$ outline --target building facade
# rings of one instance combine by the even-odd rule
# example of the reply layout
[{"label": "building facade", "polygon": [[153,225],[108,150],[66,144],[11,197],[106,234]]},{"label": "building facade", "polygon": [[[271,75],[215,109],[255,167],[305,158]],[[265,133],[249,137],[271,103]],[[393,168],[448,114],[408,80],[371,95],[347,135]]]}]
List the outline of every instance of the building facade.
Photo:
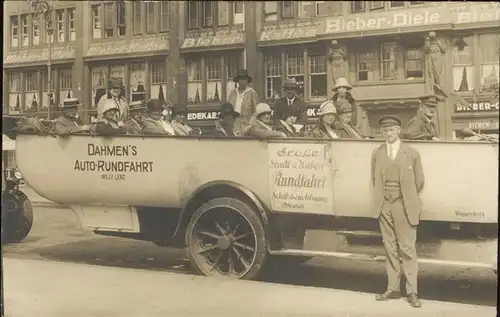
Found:
[{"label": "building facade", "polygon": [[500,23],[500,8],[497,3],[487,2],[363,1],[266,1],[262,2],[210,1],[166,1],[144,2],[104,1],[54,1],[54,33],[52,41],[53,98],[49,98],[47,81],[48,37],[42,21],[35,20],[26,3],[12,1],[5,9],[4,42],[4,106],[4,112],[47,116],[47,106],[53,104],[54,112],[65,97],[74,95],[82,100],[81,114],[84,122],[94,115],[96,103],[107,90],[107,80],[112,76],[123,77],[125,85],[124,95],[129,101],[139,98],[159,98],[171,103],[186,102],[190,110],[188,118],[192,125],[210,129],[217,114],[217,109],[235,85],[232,79],[238,68],[247,68],[261,100],[271,102],[282,95],[282,84],[285,78],[294,77],[301,85],[301,96],[307,102],[312,123],[319,104],[333,95],[332,89],[335,78],[346,77],[352,85],[357,107],[357,122],[364,134],[378,134],[376,123],[380,116],[389,113],[400,115],[405,123],[416,113],[419,96],[432,91],[429,53],[425,49],[426,35],[434,31],[442,47],[443,70],[439,84],[442,89],[463,98],[461,104],[448,99],[438,105],[437,123],[441,137],[452,138],[463,127],[482,132],[498,133],[498,97],[491,89],[499,81]]}]

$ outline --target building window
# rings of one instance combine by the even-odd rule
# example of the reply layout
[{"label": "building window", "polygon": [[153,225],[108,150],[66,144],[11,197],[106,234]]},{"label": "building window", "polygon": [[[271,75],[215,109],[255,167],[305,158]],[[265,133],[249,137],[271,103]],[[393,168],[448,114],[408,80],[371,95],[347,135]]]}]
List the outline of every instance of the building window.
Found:
[{"label": "building window", "polygon": [[155,26],[156,22],[155,15],[156,17],[155,10],[155,3],[153,2],[147,2],[146,5],[146,32],[149,33],[154,33],[155,31]]},{"label": "building window", "polygon": [[207,102],[217,102],[221,100],[220,96],[222,92],[222,73],[221,56],[214,56],[212,57],[207,57],[206,60],[207,85]]},{"label": "building window", "polygon": [[364,12],[365,10],[365,2],[363,1],[351,1],[351,12],[354,13]]},{"label": "building window", "polygon": [[38,72],[34,71],[25,73],[26,79],[25,107],[24,110],[26,112],[37,112],[39,104],[39,97],[38,76]]},{"label": "building window", "polygon": [[105,29],[105,36],[109,38],[114,36],[114,22],[115,14],[113,6],[114,8],[114,3],[106,3],[104,6],[104,16],[105,22],[104,20]]},{"label": "building window", "polygon": [[294,18],[294,1],[280,1],[281,5],[281,18],[286,19],[290,18]]},{"label": "building window", "polygon": [[206,2],[202,2],[203,6],[203,27],[213,27],[215,24],[215,15],[216,9],[215,11],[216,5],[216,1],[204,1]]},{"label": "building window", "polygon": [[69,41],[75,41],[76,39],[76,30],[75,21],[76,9],[74,8],[70,8],[72,9],[68,9],[69,33]]},{"label": "building window", "polygon": [[19,46],[19,23],[18,16],[12,16],[10,17],[11,25],[11,47],[13,47],[14,48]]},{"label": "building window", "polygon": [[397,62],[396,57],[397,47],[397,43],[381,43],[381,78],[384,80],[398,79]]},{"label": "building window", "polygon": [[219,1],[218,4],[218,25],[221,26],[225,26],[229,25],[230,9],[230,2],[228,1]]},{"label": "building window", "polygon": [[165,1],[161,1],[160,4],[160,32],[163,32],[168,31],[169,27],[169,19],[168,21],[169,13],[169,2]]},{"label": "building window", "polygon": [[276,1],[264,1],[264,20],[267,22],[273,21],[277,21],[278,15],[278,8],[277,6],[278,2]]},{"label": "building window", "polygon": [[474,81],[473,50],[472,46],[473,44],[473,39],[472,35],[467,37],[457,37],[453,39],[452,56],[453,80],[454,92],[463,92],[474,91],[475,87]]},{"label": "building window", "polygon": [[226,87],[226,96],[224,97],[228,97],[231,91],[235,88],[237,88],[237,83],[233,81],[234,77],[235,77],[237,72],[241,67],[241,54],[237,53],[233,54],[229,54],[225,57],[226,61],[225,63],[226,65],[226,72],[227,76]]},{"label": "building window", "polygon": [[24,14],[26,15],[21,15],[21,32],[22,42],[22,46],[26,46],[25,47],[29,45],[29,40],[28,33],[29,35],[28,24],[28,15]]},{"label": "building window", "polygon": [[96,108],[98,103],[102,97],[103,96],[107,94],[106,87],[107,86],[106,79],[106,68],[104,67],[95,67],[91,69],[92,79],[92,99],[93,101],[92,105],[95,109]]},{"label": "building window", "polygon": [[405,1],[390,1],[390,7],[393,8],[404,8],[405,6]]},{"label": "building window", "polygon": [[167,88],[166,83],[167,85],[166,70],[166,64],[164,60],[155,61],[150,64],[150,71],[151,77],[150,82],[151,80],[150,94],[151,98],[156,98],[166,103],[167,103]]},{"label": "building window", "polygon": [[133,35],[142,34],[142,2],[134,2],[133,7]]},{"label": "building window", "polygon": [[328,7],[329,3],[324,1],[316,1],[315,4],[315,16],[319,17],[324,16],[326,16],[328,12]]},{"label": "building window", "polygon": [[188,1],[187,5],[188,15],[188,29],[196,29],[200,27],[199,23],[200,11],[200,7],[201,3],[196,1]]},{"label": "building window", "polygon": [[357,80],[360,81],[373,81],[374,79],[374,71],[373,58],[373,54],[368,52],[364,52],[360,53],[357,53]]},{"label": "building window", "polygon": [[233,24],[235,25],[244,24],[244,2],[240,1],[234,1],[233,4]]},{"label": "building window", "polygon": [[33,13],[32,18],[32,45],[34,46],[38,46],[40,43],[40,22],[37,18],[36,20],[36,17]]},{"label": "building window", "polygon": [[[56,98],[55,94],[58,83],[56,83],[56,75],[57,69],[52,69],[50,89],[48,83],[48,73],[46,69],[40,72],[42,84],[42,93],[40,106],[41,106],[42,111],[47,111],[50,104],[52,109],[56,111],[58,110],[56,106]],[[60,94],[64,96],[59,98],[60,104],[67,96],[61,93],[61,90],[59,90]],[[53,93],[55,95],[49,95],[49,92]],[[71,69],[69,69],[69,73],[71,74]],[[69,87],[71,88],[71,83],[69,83]]]},{"label": "building window", "polygon": [[193,104],[197,104],[201,103],[202,88],[201,73],[201,59],[191,59],[186,62],[188,77],[188,103]]},{"label": "building window", "polygon": [[[62,104],[64,100],[68,98],[72,98],[72,68],[70,67],[68,68],[61,68],[59,71],[59,103]],[[44,102],[43,105],[46,107],[49,103],[53,103],[53,107],[55,104],[54,100],[50,101],[49,101],[47,97],[47,103]],[[55,80],[51,80],[52,84]],[[46,95],[48,94],[43,94]]]},{"label": "building window", "polygon": [[102,37],[101,24],[101,6],[99,5],[96,5],[92,6],[92,20],[93,26],[92,24],[93,38],[96,39],[101,39]]},{"label": "building window", "polygon": [[424,54],[422,49],[418,48],[408,48],[405,53],[405,69],[406,75],[405,73],[407,79],[419,78],[423,78],[424,62]]},{"label": "building window", "polygon": [[500,35],[496,34],[485,34],[483,35],[479,35],[479,46],[481,49],[479,50],[480,60],[479,58],[480,66],[480,85],[481,91],[487,91],[499,83],[500,69]]},{"label": "building window", "polygon": [[65,41],[65,17],[64,10],[57,10],[56,12],[57,22],[56,27],[57,41],[61,43]]},{"label": "building window", "polygon": [[122,0],[117,3],[118,8],[117,9],[117,30],[118,36],[125,36],[126,32],[126,12],[125,10],[126,6],[125,2]]},{"label": "building window", "polygon": [[266,99],[277,99],[281,97],[282,91],[282,64],[281,55],[265,55],[266,92]]},{"label": "building window", "polygon": [[310,99],[323,99],[327,97],[327,76],[326,57],[323,55],[309,55],[309,83]]},{"label": "building window", "polygon": [[19,113],[21,110],[21,73],[11,73],[9,77],[9,113]]},{"label": "building window", "polygon": [[145,70],[145,62],[131,64],[130,79],[130,101],[134,101],[145,100],[145,91],[146,93],[145,84],[146,73]]},{"label": "building window", "polygon": [[373,10],[384,9],[384,1],[372,1],[370,2],[369,3],[368,1],[370,10]]}]

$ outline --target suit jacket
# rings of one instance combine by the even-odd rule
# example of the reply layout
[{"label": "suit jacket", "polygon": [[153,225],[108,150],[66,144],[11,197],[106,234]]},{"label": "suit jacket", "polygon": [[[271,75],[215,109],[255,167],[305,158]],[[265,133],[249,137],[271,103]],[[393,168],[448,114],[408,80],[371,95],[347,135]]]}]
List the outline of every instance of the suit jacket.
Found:
[{"label": "suit jacket", "polygon": [[[339,121],[335,121],[333,125],[335,131],[340,138],[341,138],[362,139],[363,137],[359,132],[356,127],[349,123],[344,123]],[[351,129],[348,128],[350,127]]]},{"label": "suit jacket", "polygon": [[286,125],[282,120],[279,120],[275,125],[275,129],[276,131],[284,133],[287,137],[297,137],[301,136],[301,132],[300,134],[293,126]]},{"label": "suit jacket", "polygon": [[[419,196],[424,187],[425,181],[420,155],[416,150],[401,142],[400,148],[394,161],[398,163],[400,170],[400,183],[404,206],[408,221],[413,225],[418,225],[422,209],[422,203]],[[371,159],[371,177],[373,188],[373,211],[375,215],[380,216],[384,200],[384,172],[385,168],[381,161],[387,159],[387,151],[386,142],[374,150]]]},{"label": "suit jacket", "polygon": [[131,118],[130,118],[124,123],[127,131],[127,134],[142,134],[142,127],[138,122]]},{"label": "suit jacket", "polygon": [[56,119],[53,130],[56,134],[62,135],[66,135],[83,132],[80,126],[74,121],[64,116],[60,116],[60,117]]},{"label": "suit jacket", "polygon": [[420,111],[417,115],[409,121],[408,126],[406,130],[405,138],[412,140],[432,140],[433,137],[438,137],[437,133],[436,128],[433,122],[424,117],[424,116]]},{"label": "suit jacket", "polygon": [[292,112],[296,115],[297,119],[296,123],[302,125],[306,125],[308,120],[307,111],[307,106],[303,100],[297,97],[296,96],[291,106],[288,105],[288,101],[286,97],[282,97],[275,101],[274,107],[273,120],[276,124],[278,121],[283,119],[282,116],[284,112],[285,108],[292,107]]},{"label": "suit jacket", "polygon": [[256,137],[260,139],[264,139],[282,137],[286,137],[286,135],[281,132],[275,131],[276,130],[271,130],[269,126],[264,125],[261,121],[257,120],[253,124],[248,131],[248,135],[251,136]]},{"label": "suit jacket", "polygon": [[156,121],[149,117],[145,118],[144,118],[142,122],[143,126],[142,132],[145,134],[157,134],[172,135],[172,134],[165,130],[161,122]]},{"label": "suit jacket", "polygon": [[125,127],[119,127],[116,123],[109,121],[105,119],[100,119],[96,124],[96,129],[95,129],[97,134],[105,136],[112,136],[117,135],[124,134],[128,133]]}]

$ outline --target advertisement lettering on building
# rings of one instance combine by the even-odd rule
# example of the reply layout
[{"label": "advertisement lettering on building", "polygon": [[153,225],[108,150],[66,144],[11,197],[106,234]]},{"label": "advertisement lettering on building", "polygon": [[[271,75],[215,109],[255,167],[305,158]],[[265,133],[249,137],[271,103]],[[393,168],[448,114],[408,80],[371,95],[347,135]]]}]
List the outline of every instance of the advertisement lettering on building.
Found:
[{"label": "advertisement lettering on building", "polygon": [[474,130],[498,130],[499,128],[499,121],[492,120],[490,121],[483,121],[473,122],[469,122],[469,129]]},{"label": "advertisement lettering on building", "polygon": [[230,45],[239,44],[243,44],[245,40],[244,38],[244,34],[240,33],[235,33],[231,34],[220,35],[210,36],[202,36],[194,38],[187,38],[185,39],[181,48],[183,49],[203,47],[208,47]]},{"label": "advertisement lettering on building", "polygon": [[296,27],[290,27],[292,28],[272,29],[266,30],[262,32],[260,36],[259,41],[269,41],[290,40],[306,38],[314,38],[317,34],[317,27],[306,27],[302,28]]},{"label": "advertisement lettering on building", "polygon": [[500,4],[493,2],[486,4],[476,4],[471,2],[466,5],[462,5],[455,7],[451,7],[450,10],[453,14],[453,24],[460,24],[475,23],[495,21],[500,21]]},{"label": "advertisement lettering on building", "polygon": [[495,111],[499,111],[499,103],[498,101],[496,102],[471,102],[466,106],[459,104],[456,105],[456,107],[455,111],[458,112],[482,112]]}]

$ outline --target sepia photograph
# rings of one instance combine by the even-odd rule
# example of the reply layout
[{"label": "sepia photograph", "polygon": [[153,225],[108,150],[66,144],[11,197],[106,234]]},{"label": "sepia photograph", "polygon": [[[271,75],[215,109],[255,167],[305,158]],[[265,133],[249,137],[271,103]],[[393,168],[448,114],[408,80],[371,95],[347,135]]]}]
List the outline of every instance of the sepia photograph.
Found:
[{"label": "sepia photograph", "polygon": [[500,36],[500,3],[464,1],[285,1],[5,0],[3,6],[1,259],[1,317],[402,317],[497,317]]}]

